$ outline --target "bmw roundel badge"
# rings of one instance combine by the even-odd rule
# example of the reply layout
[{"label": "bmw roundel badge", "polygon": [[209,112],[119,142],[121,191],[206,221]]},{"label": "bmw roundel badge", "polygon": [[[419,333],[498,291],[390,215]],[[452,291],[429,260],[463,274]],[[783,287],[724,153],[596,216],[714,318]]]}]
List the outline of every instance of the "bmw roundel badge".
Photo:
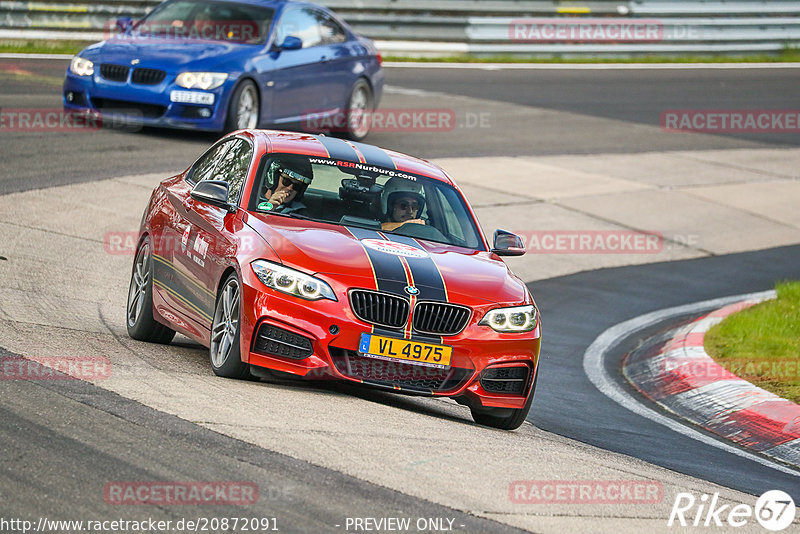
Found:
[{"label": "bmw roundel badge", "polygon": [[419,289],[413,286],[406,286],[404,289],[407,294],[414,296],[419,294]]}]

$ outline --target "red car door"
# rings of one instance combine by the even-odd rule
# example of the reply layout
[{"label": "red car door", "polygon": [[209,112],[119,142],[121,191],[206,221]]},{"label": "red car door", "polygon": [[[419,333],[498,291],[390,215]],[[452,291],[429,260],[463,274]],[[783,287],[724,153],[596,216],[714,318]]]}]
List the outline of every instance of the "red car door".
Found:
[{"label": "red car door", "polygon": [[158,233],[154,232],[157,242],[153,262],[154,275],[153,279],[154,287],[171,312],[176,313],[181,326],[198,336],[205,337],[210,326],[214,306],[215,294],[209,287],[209,275],[204,271],[214,263],[205,261],[209,252],[211,237],[207,229],[215,224],[220,225],[216,220],[224,217],[229,212],[191,199],[191,190],[197,182],[214,178],[216,168],[234,143],[235,139],[216,144],[197,160],[183,179],[176,179],[166,185],[166,202],[162,205],[163,223]]},{"label": "red car door", "polygon": [[[232,264],[237,245],[236,230],[242,226],[240,213],[201,202],[190,197],[190,201],[184,204],[185,211],[183,215],[190,228],[185,253],[176,255],[175,264],[185,273],[191,285],[187,288],[196,307],[195,312],[200,318],[205,329],[210,330],[216,302],[217,290],[224,272]],[[203,179],[223,180],[229,183],[228,203],[238,207],[240,193],[247,176],[254,152],[251,143],[243,138],[235,138],[228,143],[228,147],[219,156],[213,173]]]}]

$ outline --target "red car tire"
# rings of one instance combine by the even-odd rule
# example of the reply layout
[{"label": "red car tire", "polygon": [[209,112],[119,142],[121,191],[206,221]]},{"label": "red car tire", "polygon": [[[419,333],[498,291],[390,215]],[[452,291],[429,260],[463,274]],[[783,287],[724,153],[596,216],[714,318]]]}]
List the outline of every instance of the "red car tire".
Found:
[{"label": "red car tire", "polygon": [[146,236],[141,242],[133,263],[128,299],[126,307],[126,325],[129,336],[135,340],[164,344],[169,343],[175,335],[175,331],[156,321],[153,315],[152,272],[153,274],[151,248],[149,236]]},{"label": "red car tire", "polygon": [[222,285],[216,300],[215,310],[212,323],[209,352],[212,369],[217,376],[229,378],[244,379],[251,377],[248,364],[244,363],[241,358],[240,339],[241,299],[241,285],[236,273],[231,273]]}]

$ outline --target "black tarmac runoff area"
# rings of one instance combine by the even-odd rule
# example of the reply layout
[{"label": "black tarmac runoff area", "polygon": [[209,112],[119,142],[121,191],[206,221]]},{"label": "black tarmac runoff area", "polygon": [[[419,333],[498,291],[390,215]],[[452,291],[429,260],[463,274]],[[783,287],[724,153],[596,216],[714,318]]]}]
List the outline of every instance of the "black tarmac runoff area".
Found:
[{"label": "black tarmac runoff area", "polygon": [[[582,366],[584,351],[606,329],[632,318],[663,309],[718,298],[773,289],[777,281],[797,278],[800,273],[800,245],[760,251],[697,259],[591,271],[535,282],[529,284],[544,317],[541,374],[529,420],[542,429],[645,460],[664,467],[756,495],[771,489],[780,489],[800,500],[800,474],[793,476],[722,450],[705,445],[627,410],[599,392],[586,375]],[[675,325],[673,321],[655,326],[628,339],[619,339],[605,363],[610,375],[624,385],[620,367],[621,358],[648,338]],[[629,388],[631,395],[639,395]]]},{"label": "black tarmac runoff area", "polygon": [[[446,110],[456,118],[456,128],[446,131],[376,131],[368,136],[367,142],[425,158],[473,156],[627,153],[656,151],[800,146],[800,133],[749,133],[700,136],[661,131],[661,112],[678,109],[792,110],[800,99],[800,68],[748,69],[618,69],[514,69],[490,70],[478,67],[470,69],[386,67],[386,89],[380,106],[390,109]],[[60,131],[0,131],[0,152],[4,158],[0,181],[0,194],[132,174],[183,172],[220,134],[148,128],[134,132],[104,128],[100,132],[83,129]],[[5,114],[18,110],[60,110],[62,106],[61,86],[69,60],[0,59],[0,106]]]},{"label": "black tarmac runoff area", "polygon": [[[147,518],[177,526],[179,521],[193,521],[198,531],[217,532],[344,532],[348,522],[368,518],[391,518],[419,520],[469,533],[516,533],[524,531],[419,499],[222,435],[176,417],[152,409],[108,391],[78,380],[21,381],[0,380],[0,448],[3,452],[0,474],[0,518],[43,518],[50,527],[45,532],[80,532],[56,521],[80,517],[86,527],[89,521],[115,519],[137,523]],[[177,495],[177,500],[192,498],[190,486],[181,494],[173,481],[229,481],[232,486],[214,490],[213,504],[170,506],[165,502]],[[134,506],[138,494],[135,484],[112,481],[148,481],[146,497],[164,499],[165,505]],[[207,521],[229,518],[228,528]],[[0,357],[16,356],[0,348]],[[170,531],[143,528],[135,532]],[[185,526],[174,531],[187,532],[195,529]],[[106,526],[96,531],[111,532],[115,530]],[[234,520],[240,521],[239,529],[232,529]],[[0,533],[12,532],[1,524]]]}]

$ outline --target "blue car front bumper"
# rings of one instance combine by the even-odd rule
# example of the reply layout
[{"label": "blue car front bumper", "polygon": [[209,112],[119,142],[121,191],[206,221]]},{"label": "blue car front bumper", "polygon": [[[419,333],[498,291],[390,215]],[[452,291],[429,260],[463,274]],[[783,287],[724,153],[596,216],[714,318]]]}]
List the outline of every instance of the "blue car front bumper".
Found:
[{"label": "blue car front bumper", "polygon": [[229,96],[236,81],[229,78],[223,85],[210,91],[188,90],[176,85],[169,75],[157,83],[133,83],[130,73],[125,81],[110,81],[105,79],[96,71],[92,76],[78,76],[68,71],[63,86],[63,104],[66,111],[86,112],[106,117],[115,124],[153,126],[210,131],[220,131],[224,129]]}]

